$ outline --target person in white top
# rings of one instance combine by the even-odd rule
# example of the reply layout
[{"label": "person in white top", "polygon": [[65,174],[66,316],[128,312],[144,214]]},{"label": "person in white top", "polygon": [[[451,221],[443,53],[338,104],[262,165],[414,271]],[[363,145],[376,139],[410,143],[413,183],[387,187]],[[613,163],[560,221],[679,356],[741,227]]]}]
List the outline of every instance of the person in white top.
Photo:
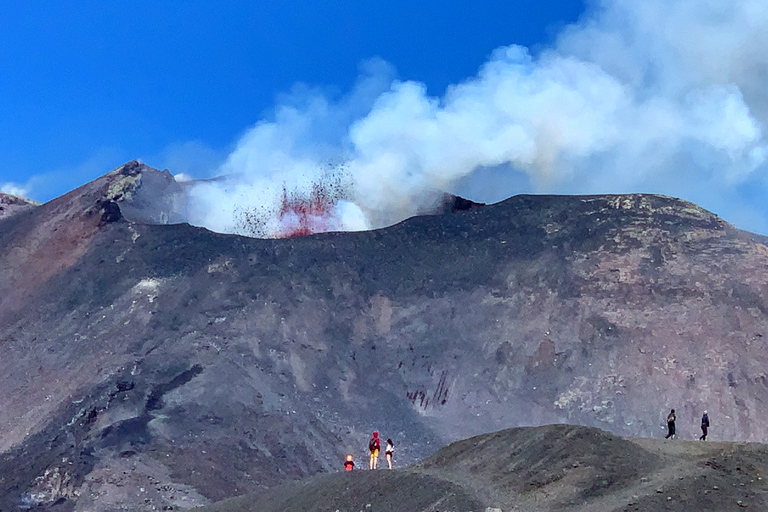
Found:
[{"label": "person in white top", "polygon": [[394,449],[394,446],[392,440],[388,438],[386,443],[385,454],[389,469],[392,469],[392,461]]}]

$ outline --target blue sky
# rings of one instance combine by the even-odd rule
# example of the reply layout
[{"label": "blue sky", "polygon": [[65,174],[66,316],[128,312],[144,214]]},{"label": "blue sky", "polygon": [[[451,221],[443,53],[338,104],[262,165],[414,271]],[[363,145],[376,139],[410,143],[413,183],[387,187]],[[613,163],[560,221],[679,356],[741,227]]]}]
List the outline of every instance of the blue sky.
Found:
[{"label": "blue sky", "polygon": [[367,229],[391,224],[424,210],[444,190],[492,203],[518,193],[661,193],[695,202],[742,228],[768,235],[768,89],[768,4],[763,0],[566,0],[373,2],[313,0],[279,1],[44,2],[35,0],[5,4],[0,26],[0,188],[44,202],[133,159],[192,178],[226,174],[237,179],[194,186],[188,221],[219,231],[237,232],[238,214],[257,207],[272,216],[283,185],[303,194],[332,167],[352,182],[338,206],[336,229]]},{"label": "blue sky", "polygon": [[175,161],[164,153],[190,149],[202,162],[183,164],[201,171],[235,143],[241,133],[263,117],[269,117],[278,96],[290,92],[297,82],[324,88],[332,97],[352,89],[361,62],[377,56],[392,64],[400,77],[424,82],[432,93],[442,94],[447,86],[474,74],[495,48],[512,43],[535,46],[552,39],[561,26],[576,19],[583,7],[580,1],[551,0],[439,2],[303,0],[209,1],[51,2],[31,1],[5,3],[0,23],[0,181],[25,185],[32,176],[47,175],[51,179],[35,181],[29,189],[36,199],[45,201],[105,172],[127,160],[139,158],[156,167]]}]

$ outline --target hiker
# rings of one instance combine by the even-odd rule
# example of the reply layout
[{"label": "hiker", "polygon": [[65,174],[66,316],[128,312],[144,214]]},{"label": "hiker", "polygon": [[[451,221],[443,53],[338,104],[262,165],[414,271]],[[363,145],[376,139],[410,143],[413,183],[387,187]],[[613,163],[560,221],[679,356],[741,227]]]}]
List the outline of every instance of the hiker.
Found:
[{"label": "hiker", "polygon": [[345,469],[346,471],[350,471],[354,469],[354,465],[353,456],[349,453],[346,457],[345,464],[344,462]]},{"label": "hiker", "polygon": [[668,433],[665,439],[670,438],[675,438],[675,424],[676,418],[674,409],[672,409],[667,418]]},{"label": "hiker", "polygon": [[380,440],[378,436],[378,432],[374,431],[370,440],[369,443],[370,456],[369,469],[373,470],[376,469],[380,448]]},{"label": "hiker", "polygon": [[701,429],[703,433],[701,437],[698,439],[702,440],[706,440],[708,428],[709,426],[709,420],[707,411],[705,410],[701,419]]},{"label": "hiker", "polygon": [[390,470],[392,469],[392,461],[394,449],[393,441],[389,438],[388,438],[386,443],[385,452],[387,462]]}]

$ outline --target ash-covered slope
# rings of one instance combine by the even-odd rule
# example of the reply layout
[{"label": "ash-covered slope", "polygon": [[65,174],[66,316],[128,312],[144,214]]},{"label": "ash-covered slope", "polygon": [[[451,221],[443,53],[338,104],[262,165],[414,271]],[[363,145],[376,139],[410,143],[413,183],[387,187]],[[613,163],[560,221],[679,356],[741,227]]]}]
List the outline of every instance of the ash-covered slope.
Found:
[{"label": "ash-covered slope", "polygon": [[768,506],[768,485],[763,476],[768,470],[768,446],[761,444],[729,443],[650,439],[625,439],[595,428],[569,425],[549,425],[509,429],[455,442],[425,460],[404,469],[344,472],[319,476],[263,492],[252,493],[204,507],[200,512],[277,512],[286,510],[312,512],[333,510],[408,511],[412,512],[490,510],[561,511],[653,511],[726,510],[744,508],[762,510]]},{"label": "ash-covered slope", "polygon": [[144,225],[124,219],[125,194],[114,193],[155,171],[132,163],[55,201],[0,222],[0,490],[0,510],[24,504],[83,510],[130,506],[187,507],[339,468],[345,452],[364,462],[367,438],[374,429],[396,441],[398,465],[411,462],[456,439],[512,426],[565,422],[597,426],[623,435],[662,435],[668,408],[677,408],[679,435],[692,439],[704,407],[710,411],[712,439],[766,440],[768,412],[765,408],[768,248],[693,204],[660,196],[517,196],[498,204],[454,214],[415,218],[384,230],[265,241],[217,234],[185,225]]}]

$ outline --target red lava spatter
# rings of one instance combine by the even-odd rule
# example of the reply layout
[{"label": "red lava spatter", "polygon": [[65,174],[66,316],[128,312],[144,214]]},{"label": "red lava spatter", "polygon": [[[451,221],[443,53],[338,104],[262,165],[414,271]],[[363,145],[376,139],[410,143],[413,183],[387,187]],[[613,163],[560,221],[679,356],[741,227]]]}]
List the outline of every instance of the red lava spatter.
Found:
[{"label": "red lava spatter", "polygon": [[310,192],[306,197],[296,190],[290,195],[284,186],[279,213],[280,231],[276,237],[280,238],[287,238],[307,235],[324,232],[334,229],[338,226],[339,222],[335,208],[339,198],[320,183],[314,183]]}]

